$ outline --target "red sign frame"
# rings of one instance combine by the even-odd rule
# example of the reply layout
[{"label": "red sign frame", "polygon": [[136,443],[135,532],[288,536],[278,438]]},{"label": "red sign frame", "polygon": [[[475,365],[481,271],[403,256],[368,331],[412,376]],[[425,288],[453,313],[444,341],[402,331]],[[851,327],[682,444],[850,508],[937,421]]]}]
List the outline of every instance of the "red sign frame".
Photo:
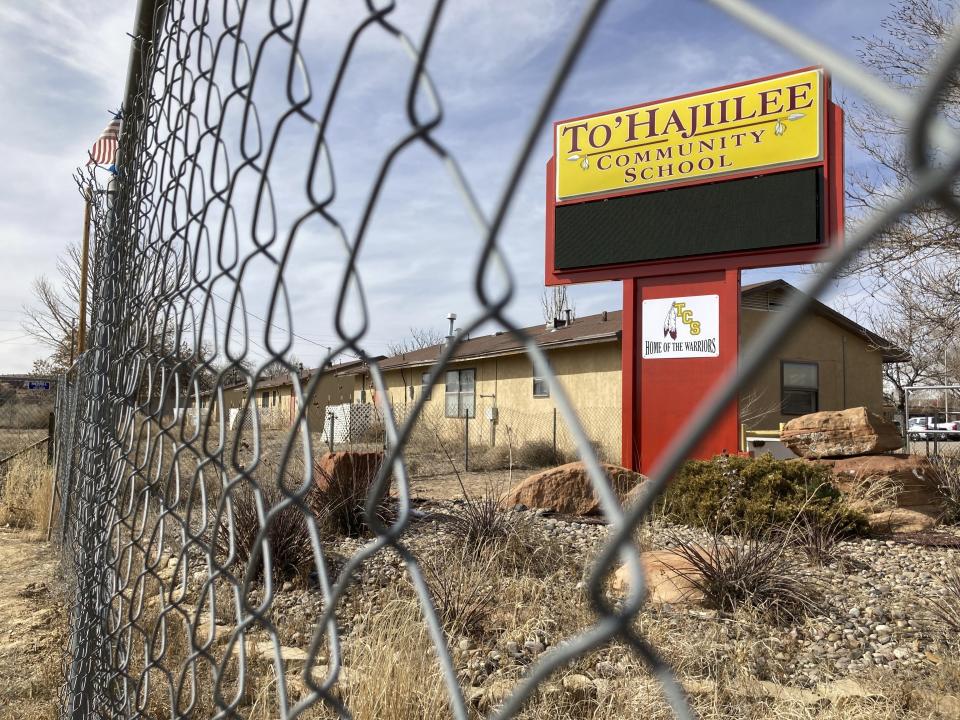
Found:
[{"label": "red sign frame", "polygon": [[[555,156],[548,160],[546,170],[546,221],[545,286],[575,283],[664,276],[702,272],[814,263],[825,250],[842,242],[842,231],[844,223],[843,172],[843,111],[830,100],[831,85],[829,75],[824,71],[822,76],[823,90],[823,119],[824,137],[822,159],[792,165],[748,170],[720,176],[701,177],[670,184],[668,189],[660,185],[635,188],[556,201]],[[557,207],[631,195],[672,190],[692,186],[794,171],[819,167],[823,184],[824,214],[823,241],[807,245],[702,255],[608,266],[557,270],[554,266],[555,214]],[[624,112],[645,106],[728,89],[773,79],[820,68],[808,67],[727,85],[656,100],[641,104],[554,122],[554,138],[558,124],[582,120],[617,112]]]}]

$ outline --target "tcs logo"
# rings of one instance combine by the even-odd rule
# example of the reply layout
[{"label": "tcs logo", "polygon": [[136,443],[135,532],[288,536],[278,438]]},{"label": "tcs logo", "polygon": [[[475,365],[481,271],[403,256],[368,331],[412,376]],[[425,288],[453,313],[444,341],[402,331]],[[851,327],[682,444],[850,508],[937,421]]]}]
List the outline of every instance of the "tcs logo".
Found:
[{"label": "tcs logo", "polygon": [[674,302],[674,307],[676,310],[678,319],[688,326],[691,335],[696,336],[700,334],[701,328],[701,322],[694,319],[692,310],[686,307],[686,302]]}]

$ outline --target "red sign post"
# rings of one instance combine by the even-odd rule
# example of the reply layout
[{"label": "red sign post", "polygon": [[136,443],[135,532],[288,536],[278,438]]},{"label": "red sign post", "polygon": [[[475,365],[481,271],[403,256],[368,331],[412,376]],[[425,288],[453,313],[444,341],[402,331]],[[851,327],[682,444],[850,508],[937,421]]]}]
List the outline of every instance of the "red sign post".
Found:
[{"label": "red sign post", "polygon": [[[740,273],[742,269],[815,262],[843,227],[843,112],[830,101],[829,79],[821,69],[810,68],[693,94],[558,122],[554,124],[555,151],[547,166],[546,285],[613,280],[623,281],[622,392],[623,466],[648,471],[718,378],[737,361],[739,351]],[[735,402],[698,446],[695,458],[739,450],[739,411]]]}]

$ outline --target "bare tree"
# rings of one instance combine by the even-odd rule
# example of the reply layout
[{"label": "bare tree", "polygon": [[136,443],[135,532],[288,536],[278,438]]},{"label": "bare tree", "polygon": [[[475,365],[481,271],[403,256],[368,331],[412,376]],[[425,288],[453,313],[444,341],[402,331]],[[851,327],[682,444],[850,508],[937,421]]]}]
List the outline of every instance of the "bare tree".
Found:
[{"label": "bare tree", "polygon": [[568,295],[568,290],[566,286],[560,285],[544,290],[541,297],[541,305],[543,313],[544,321],[549,324],[556,319],[566,320],[566,311],[570,309],[570,320],[574,319],[576,315],[576,306],[570,299]]},{"label": "bare tree", "polygon": [[33,301],[23,306],[21,325],[25,332],[51,350],[51,354],[43,363],[46,370],[60,371],[68,366],[71,353],[71,345],[76,342],[75,332],[79,321],[80,249],[76,243],[69,243],[63,255],[57,258],[58,284],[45,276],[36,277],[32,286]]},{"label": "bare tree", "polygon": [[739,399],[739,423],[753,429],[765,429],[753,427],[757,424],[764,422],[769,415],[775,414],[780,415],[781,405],[779,398],[773,399],[766,397],[763,391],[755,388],[742,394]]},{"label": "bare tree", "polygon": [[848,301],[846,311],[864,325],[871,327],[887,343],[874,349],[889,355],[901,355],[901,361],[883,363],[884,385],[899,409],[905,404],[905,387],[927,384],[952,384],[960,382],[960,338],[956,337],[960,319],[946,317],[938,310],[931,311],[930,298],[925,289],[914,285],[910,279],[892,279],[869,303]]},{"label": "bare tree", "polygon": [[[883,231],[849,271],[870,293],[883,292],[890,282],[907,283],[917,288],[922,297],[914,309],[924,314],[932,324],[955,317],[960,309],[960,222],[933,200],[923,204]],[[957,0],[898,0],[883,23],[884,34],[861,38],[860,56],[864,64],[891,85],[909,95],[915,95],[927,79],[927,74],[953,30],[960,4]],[[913,186],[911,161],[904,148],[907,130],[901,122],[867,102],[845,102],[848,125],[858,145],[872,161],[868,169],[850,172],[847,185],[848,207],[853,222],[910,190]],[[940,116],[955,128],[960,122],[960,84],[955,77],[947,86],[940,102]],[[931,152],[927,158],[935,162],[936,156]]]},{"label": "bare tree", "polygon": [[410,327],[408,336],[400,341],[387,344],[387,351],[389,355],[400,355],[444,343],[445,336],[439,331],[433,328],[420,328]]},{"label": "bare tree", "polygon": [[288,376],[292,372],[302,375],[304,369],[304,365],[298,356],[292,354],[282,360],[275,360],[271,362],[265,367],[261,377],[265,379]]}]

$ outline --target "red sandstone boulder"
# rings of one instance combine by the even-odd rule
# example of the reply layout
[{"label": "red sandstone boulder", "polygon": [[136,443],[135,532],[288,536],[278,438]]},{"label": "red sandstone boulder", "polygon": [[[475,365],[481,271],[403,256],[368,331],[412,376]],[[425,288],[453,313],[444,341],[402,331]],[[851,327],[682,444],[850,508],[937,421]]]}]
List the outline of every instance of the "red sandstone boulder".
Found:
[{"label": "red sandstone boulder", "polygon": [[328,492],[333,488],[341,495],[349,487],[356,494],[364,496],[373,481],[383,462],[383,453],[376,451],[362,452],[340,451],[322,455],[315,463],[315,483],[320,492]]},{"label": "red sandstone boulder", "polygon": [[921,456],[904,454],[878,455],[819,460],[818,462],[831,468],[838,488],[845,493],[852,494],[865,490],[881,481],[889,481],[897,486],[897,501],[899,505],[925,505],[939,501],[934,472],[926,458]]},{"label": "red sandstone boulder", "polygon": [[937,489],[937,481],[934,471],[926,458],[916,455],[895,454],[820,460],[816,461],[831,468],[836,486],[846,495],[852,506],[868,514],[871,525],[892,532],[911,532],[929,528],[943,512],[943,501]]},{"label": "red sandstone boulder", "polygon": [[884,512],[876,513],[867,516],[870,527],[874,532],[898,534],[903,533],[917,533],[929,530],[937,525],[938,517],[934,511],[905,508],[898,507]]},{"label": "red sandstone boulder", "polygon": [[838,411],[826,411],[809,414],[794,419],[785,424],[781,433],[781,441],[800,457],[808,458],[842,457],[877,454],[902,448],[903,440],[896,426],[863,407]]},{"label": "red sandstone boulder", "polygon": [[[658,604],[701,603],[704,599],[703,593],[697,588],[697,584],[702,578],[702,574],[695,564],[685,555],[676,548],[643,552],[640,559],[648,589],[648,602]],[[626,593],[633,580],[629,565],[624,564],[616,572],[611,582],[611,589],[618,593]],[[704,548],[698,545],[687,546],[695,554],[706,559],[719,550]],[[730,551],[720,549],[724,555]]]},{"label": "red sandstone boulder", "polygon": [[[504,507],[512,507],[519,504],[532,508],[549,509],[562,514],[585,515],[600,513],[600,505],[583,462],[574,462],[539,472],[530,476],[512,488],[504,497],[501,502]],[[601,467],[619,498],[623,501],[629,492],[643,480],[643,476],[620,466],[601,463]]]}]

